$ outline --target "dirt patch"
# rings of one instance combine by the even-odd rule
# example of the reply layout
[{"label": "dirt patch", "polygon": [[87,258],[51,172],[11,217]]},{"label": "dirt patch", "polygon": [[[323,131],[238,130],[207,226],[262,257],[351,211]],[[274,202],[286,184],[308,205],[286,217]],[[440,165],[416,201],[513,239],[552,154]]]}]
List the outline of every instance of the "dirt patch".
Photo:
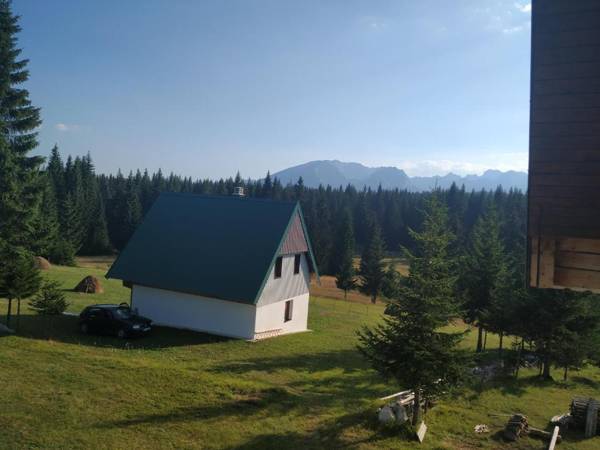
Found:
[{"label": "dirt patch", "polygon": [[112,265],[116,257],[115,255],[107,255],[103,256],[80,256],[76,257],[76,265],[79,267],[92,268],[106,270]]}]

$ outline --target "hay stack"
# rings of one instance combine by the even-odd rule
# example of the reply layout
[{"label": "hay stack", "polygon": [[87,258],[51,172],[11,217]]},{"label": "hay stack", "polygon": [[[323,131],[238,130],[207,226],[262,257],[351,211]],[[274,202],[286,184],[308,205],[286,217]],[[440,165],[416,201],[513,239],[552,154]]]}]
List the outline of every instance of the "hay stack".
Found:
[{"label": "hay stack", "polygon": [[76,292],[87,293],[103,293],[104,291],[102,286],[99,281],[96,277],[90,275],[85,277],[74,289]]},{"label": "hay stack", "polygon": [[39,270],[48,270],[52,267],[51,266],[50,262],[46,259],[40,256],[36,256],[34,259],[37,266]]}]

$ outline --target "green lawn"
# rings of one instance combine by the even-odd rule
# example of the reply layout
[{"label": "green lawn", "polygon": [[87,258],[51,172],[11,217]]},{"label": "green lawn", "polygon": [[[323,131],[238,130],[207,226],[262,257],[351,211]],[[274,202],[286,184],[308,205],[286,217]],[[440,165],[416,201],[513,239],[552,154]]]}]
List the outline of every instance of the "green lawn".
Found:
[{"label": "green lawn", "polygon": [[[529,371],[519,380],[487,385],[441,402],[427,414],[429,430],[423,446],[401,439],[392,431],[380,429],[374,419],[379,397],[400,390],[400,386],[387,385],[368,367],[355,349],[355,330],[365,323],[376,323],[384,308],[312,297],[309,322],[312,332],[286,336],[255,343],[223,339],[202,334],[158,328],[147,338],[126,342],[111,338],[81,336],[76,331],[76,317],[61,316],[48,321],[25,310],[18,336],[0,336],[0,382],[1,388],[0,448],[95,448],[221,448],[225,449],[350,448],[443,449],[501,448],[544,449],[542,441],[527,438],[512,446],[505,444],[497,434],[506,418],[490,417],[488,413],[524,412],[537,427],[545,427],[550,416],[566,410],[573,394],[600,396],[600,371],[592,368],[573,374],[570,383],[541,383]],[[106,292],[98,296],[67,292],[73,313],[90,303],[128,301],[129,291],[118,282],[104,280],[102,269],[55,267],[44,276],[59,280],[67,290],[89,273],[102,278]],[[600,438],[584,441],[571,434],[558,449],[600,449]],[[489,435],[474,435],[473,426],[482,422],[492,426]],[[474,347],[475,333],[468,335],[465,346]],[[489,337],[489,347],[498,342]],[[6,311],[2,301],[0,312]]]}]

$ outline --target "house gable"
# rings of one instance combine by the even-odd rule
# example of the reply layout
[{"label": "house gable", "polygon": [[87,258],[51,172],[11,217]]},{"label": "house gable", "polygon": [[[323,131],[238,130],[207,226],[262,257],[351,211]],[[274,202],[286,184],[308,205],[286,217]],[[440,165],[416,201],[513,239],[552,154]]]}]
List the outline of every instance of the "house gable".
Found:
[{"label": "house gable", "polygon": [[265,300],[263,296],[265,288],[273,278],[273,272],[276,261],[278,257],[283,256],[285,261],[285,256],[290,255],[301,254],[301,269],[305,263],[307,273],[306,288],[307,293],[310,282],[310,273],[315,273],[318,284],[320,280],[314,255],[301,209],[299,204],[297,204],[284,233],[277,251],[273,257],[271,264],[255,299],[254,304],[265,301],[270,302],[283,300],[282,294],[268,296],[269,300]]}]

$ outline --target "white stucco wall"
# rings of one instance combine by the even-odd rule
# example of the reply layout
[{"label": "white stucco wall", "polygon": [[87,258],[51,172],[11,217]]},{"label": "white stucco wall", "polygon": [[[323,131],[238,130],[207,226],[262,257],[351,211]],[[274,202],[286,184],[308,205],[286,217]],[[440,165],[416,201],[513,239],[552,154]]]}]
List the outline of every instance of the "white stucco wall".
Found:
[{"label": "white stucco wall", "polygon": [[275,267],[273,267],[266,282],[262,293],[257,302],[257,306],[265,305],[281,301],[282,300],[292,298],[309,292],[310,275],[305,253],[301,255],[300,274],[293,274],[294,264],[294,255],[283,255],[282,264],[282,277],[275,279],[274,274]]},{"label": "white stucco wall", "polygon": [[[246,339],[254,339],[256,307],[252,305],[214,299],[182,293],[134,285],[132,289],[132,307],[138,309],[139,314],[149,318],[159,325],[181,328]],[[283,311],[281,317],[283,322]]]},{"label": "white stucco wall", "polygon": [[285,300],[257,306],[256,319],[256,333],[264,332],[278,329],[282,329],[282,334],[307,330],[307,325],[309,302],[309,294],[305,293],[287,300],[293,300],[293,307],[292,320],[284,323],[285,307]]}]

